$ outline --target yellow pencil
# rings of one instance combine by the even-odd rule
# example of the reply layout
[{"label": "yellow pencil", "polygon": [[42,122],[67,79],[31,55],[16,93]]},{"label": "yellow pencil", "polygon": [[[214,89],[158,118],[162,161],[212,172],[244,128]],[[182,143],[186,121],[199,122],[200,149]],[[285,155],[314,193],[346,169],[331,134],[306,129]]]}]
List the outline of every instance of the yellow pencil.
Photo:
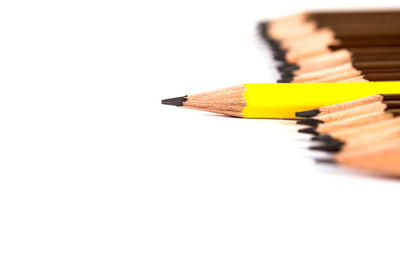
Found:
[{"label": "yellow pencil", "polygon": [[285,83],[263,84],[245,84],[204,93],[162,100],[162,104],[171,105],[222,114],[230,116],[246,118],[296,118],[295,113],[301,111],[318,108],[324,106],[353,100],[377,94],[393,94],[400,93],[400,82],[365,82],[363,83]]}]

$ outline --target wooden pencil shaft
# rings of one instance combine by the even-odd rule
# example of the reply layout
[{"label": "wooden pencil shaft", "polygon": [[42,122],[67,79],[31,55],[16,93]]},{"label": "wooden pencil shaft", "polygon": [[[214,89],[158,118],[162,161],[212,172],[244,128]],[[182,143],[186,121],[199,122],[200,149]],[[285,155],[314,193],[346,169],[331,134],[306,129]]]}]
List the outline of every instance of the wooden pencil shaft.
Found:
[{"label": "wooden pencil shaft", "polygon": [[[344,48],[346,49],[350,52],[351,52],[351,56],[354,60],[361,61],[372,61],[377,60],[382,61],[395,60],[399,60],[400,58],[400,48],[398,52],[397,49],[393,49],[392,51],[387,47],[383,47],[383,49],[381,50],[377,49],[379,48],[374,47],[374,49],[368,50],[369,47],[352,47],[348,48]],[[333,52],[340,49],[344,49],[341,45],[337,46],[338,45],[328,45],[329,50],[333,51]]]},{"label": "wooden pencil shaft", "polygon": [[[308,20],[307,22],[310,24],[314,24],[318,27],[315,28],[329,28],[335,30],[346,32],[358,28],[371,28],[371,30],[378,29],[376,28],[387,26],[385,27],[392,28],[396,25],[400,24],[400,15],[396,16],[398,17],[393,17],[389,20],[384,21],[379,19],[373,20],[367,20],[354,18],[341,21],[338,19],[330,21],[326,20],[327,21],[317,20]],[[301,25],[301,21],[297,22],[292,23],[294,24]],[[344,28],[348,27],[348,29]]]},{"label": "wooden pencil shaft", "polygon": [[395,69],[387,68],[389,69],[383,68],[379,69],[379,68],[377,69],[360,69],[362,72],[362,74],[370,74],[391,73],[400,73],[400,68]]},{"label": "wooden pencil shaft", "polygon": [[353,148],[363,148],[363,146],[368,146],[373,144],[374,143],[379,143],[386,140],[393,138],[399,138],[400,136],[400,126],[395,125],[397,126],[393,126],[369,132],[360,132],[356,137],[350,138],[344,142],[347,144],[343,147],[343,151],[347,151],[352,149]]},{"label": "wooden pencil shaft", "polygon": [[382,94],[384,101],[399,100],[400,100],[400,94]]},{"label": "wooden pencil shaft", "polygon": [[331,17],[334,18],[340,16],[346,17],[346,16],[350,17],[359,16],[365,16],[369,17],[374,16],[383,16],[383,17],[400,14],[400,9],[381,9],[377,10],[317,10],[305,13],[306,16]]},{"label": "wooden pencil shaft", "polygon": [[390,113],[395,116],[400,116],[400,109],[389,109],[385,111],[389,113]]},{"label": "wooden pencil shaft", "polygon": [[[304,111],[298,113],[311,114],[306,117],[322,116],[323,115],[330,114],[363,106],[373,103],[383,102],[384,103],[391,104],[400,103],[400,94],[376,94],[378,95],[373,95],[358,99],[351,101],[341,103],[332,105],[324,106],[317,109]],[[360,115],[363,116],[365,115]]]},{"label": "wooden pencil shaft", "polygon": [[345,10],[341,11],[335,11],[309,12],[306,17],[313,19],[323,20],[336,21],[340,19],[367,20],[371,20],[373,19],[379,21],[383,21],[384,19],[391,20],[398,18],[400,14],[400,10],[364,10],[352,11]]},{"label": "wooden pencil shaft", "polygon": [[306,19],[311,21],[315,21],[319,26],[340,25],[357,24],[391,24],[400,21],[400,13],[397,11],[393,12],[369,13],[366,12],[362,13],[355,14],[357,13],[347,13],[347,12],[332,14],[310,14]]},{"label": "wooden pencil shaft", "polygon": [[364,75],[364,79],[365,78],[370,81],[400,81],[400,73],[368,73]]},{"label": "wooden pencil shaft", "polygon": [[340,40],[339,44],[335,45],[331,45],[331,47],[335,47],[335,49],[348,48],[352,48],[376,46],[399,46],[400,44],[400,37],[395,37],[391,38],[364,38],[340,39]]},{"label": "wooden pencil shaft", "polygon": [[343,110],[337,112],[325,114],[318,115],[313,118],[316,119],[326,122],[331,122],[345,119],[364,114],[375,112],[383,111],[388,108],[387,107],[386,105],[380,102],[375,102],[360,106],[358,106],[354,107],[354,108]]},{"label": "wooden pencil shaft", "polygon": [[[319,108],[320,113],[317,115],[321,116],[321,115],[333,113],[358,107],[377,102],[382,102],[380,101],[384,100],[384,96],[379,94],[375,95],[374,95],[359,99],[333,105],[326,106]],[[395,100],[397,99],[392,99]]]},{"label": "wooden pencil shaft", "polygon": [[374,112],[372,113],[364,114],[356,116],[346,119],[329,123],[325,123],[321,124],[318,125],[317,130],[320,134],[326,134],[340,129],[344,129],[352,127],[355,127],[383,120],[389,118],[393,117],[393,114],[386,112]]},{"label": "wooden pencil shaft", "polygon": [[321,115],[313,117],[318,120],[322,121],[325,123],[319,124],[322,128],[329,127],[329,125],[344,122],[344,123],[348,122],[350,123],[345,125],[354,124],[359,124],[358,120],[365,122],[369,122],[370,120],[369,116],[374,116],[380,113],[387,113],[391,115],[397,117],[400,113],[400,104],[392,104],[386,105],[382,103],[383,105],[372,103],[365,105],[365,107],[373,107],[369,109],[365,109],[364,106],[361,106],[349,109],[340,110],[336,112],[330,113],[321,113]]},{"label": "wooden pencil shaft", "polygon": [[334,161],[337,163],[350,167],[375,171],[386,174],[400,176],[400,139],[395,137],[386,140],[382,142],[372,144],[374,145],[361,149],[342,152],[336,155]]},{"label": "wooden pencil shaft", "polygon": [[380,47],[365,47],[353,48],[349,48],[349,51],[351,51],[353,55],[356,54],[364,55],[365,54],[387,54],[385,53],[391,54],[400,53],[400,47],[392,46],[384,46]]},{"label": "wooden pencil shaft", "polygon": [[358,69],[368,69],[387,68],[400,68],[400,60],[394,60],[390,61],[373,61],[357,62],[353,62],[353,66]]},{"label": "wooden pencil shaft", "polygon": [[357,70],[353,69],[352,70],[334,74],[321,78],[320,78],[313,80],[308,80],[307,83],[326,83],[339,82],[339,81],[348,79],[360,76],[361,74],[361,72]]},{"label": "wooden pencil shaft", "polygon": [[355,69],[360,70],[364,73],[387,73],[398,72],[400,60],[400,53],[398,54],[399,60],[394,57],[394,61],[392,56],[390,59],[389,57],[385,60],[381,60],[381,58],[370,58],[373,60],[359,60],[359,58],[355,58],[349,59],[349,56],[339,57],[326,57],[326,59],[321,58],[321,60],[314,60],[315,62],[310,61],[310,63],[303,62],[299,62],[299,69],[293,71],[288,70],[293,73],[294,77],[300,77],[312,75],[311,73],[324,72],[328,72],[330,69],[335,70],[336,68],[340,68],[340,66],[346,66],[346,64],[352,64]]},{"label": "wooden pencil shaft", "polygon": [[365,61],[387,61],[400,60],[400,51],[399,53],[387,54],[365,54],[361,55],[353,54],[352,57],[353,61],[360,61],[358,62]]},{"label": "wooden pencil shaft", "polygon": [[389,37],[398,36],[400,33],[400,24],[395,24],[393,25],[387,25],[365,26],[354,26],[348,25],[340,27],[330,27],[333,32],[335,33],[335,37],[341,39],[361,38],[374,37]]},{"label": "wooden pencil shaft", "polygon": [[[343,148],[341,152],[337,156],[337,158],[340,157],[352,158],[357,157],[362,157],[366,155],[372,155],[376,153],[382,149],[382,147],[395,148],[396,146],[395,144],[400,142],[399,132],[393,132],[395,133],[386,134],[377,138],[376,140],[367,138],[361,139],[350,144],[346,144]],[[395,152],[400,152],[399,150]],[[400,159],[400,157],[396,158]]]},{"label": "wooden pencil shaft", "polygon": [[383,129],[390,127],[396,127],[400,130],[400,122],[399,117],[393,118],[388,117],[383,119],[379,121],[374,121],[365,124],[352,127],[345,128],[330,132],[330,136],[337,138],[344,141],[354,138],[357,139],[361,135],[368,135],[372,133],[376,133],[382,130]]}]

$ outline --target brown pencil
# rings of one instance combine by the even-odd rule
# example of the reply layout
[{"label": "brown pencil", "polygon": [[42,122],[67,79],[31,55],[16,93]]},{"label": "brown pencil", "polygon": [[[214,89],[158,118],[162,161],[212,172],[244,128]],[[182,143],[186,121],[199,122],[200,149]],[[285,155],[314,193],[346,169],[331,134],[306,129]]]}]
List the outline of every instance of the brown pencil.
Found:
[{"label": "brown pencil", "polygon": [[[345,80],[390,81],[399,79],[398,65],[394,61],[400,58],[398,45],[400,40],[399,34],[400,16],[400,11],[380,11],[376,12],[339,12],[327,13],[321,12],[296,15],[260,24],[261,33],[275,51],[275,58],[287,62],[278,69],[282,72],[281,82],[338,82]],[[351,68],[344,69],[339,67],[351,63]],[[392,61],[384,63],[380,61]],[[331,68],[328,72],[325,68]],[[374,64],[377,67],[371,68]]]}]

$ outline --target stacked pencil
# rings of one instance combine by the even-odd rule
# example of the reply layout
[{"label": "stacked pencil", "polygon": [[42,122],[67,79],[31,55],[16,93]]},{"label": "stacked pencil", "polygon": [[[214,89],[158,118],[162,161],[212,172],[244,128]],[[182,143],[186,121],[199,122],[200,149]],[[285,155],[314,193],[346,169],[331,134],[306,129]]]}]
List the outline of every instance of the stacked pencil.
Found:
[{"label": "stacked pencil", "polygon": [[341,12],[322,12],[304,13],[260,23],[259,28],[261,36],[271,45],[275,59],[279,61],[278,69],[281,74],[280,82],[305,83],[342,82],[394,81],[400,80],[400,10],[396,11],[363,11]]},{"label": "stacked pencil", "polygon": [[301,125],[306,125],[309,127],[300,129],[299,132],[316,135],[311,140],[321,143],[310,147],[310,149],[336,153],[330,158],[317,160],[320,162],[325,162],[336,163],[352,167],[359,168],[396,176],[400,176],[400,94],[379,94],[360,99],[339,104],[322,107],[320,108],[296,113],[297,116],[307,118],[304,120],[296,122]]}]

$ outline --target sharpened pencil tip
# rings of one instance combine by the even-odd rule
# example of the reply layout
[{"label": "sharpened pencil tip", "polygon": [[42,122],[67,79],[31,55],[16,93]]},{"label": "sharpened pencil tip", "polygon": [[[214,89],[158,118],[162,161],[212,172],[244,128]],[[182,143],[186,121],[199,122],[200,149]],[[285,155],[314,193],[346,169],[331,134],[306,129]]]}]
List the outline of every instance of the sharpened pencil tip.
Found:
[{"label": "sharpened pencil tip", "polygon": [[323,121],[315,119],[306,119],[304,120],[300,120],[296,122],[297,124],[302,125],[307,125],[312,127],[316,127],[320,124],[324,122]]},{"label": "sharpened pencil tip", "polygon": [[314,128],[310,127],[312,128],[307,128],[299,129],[298,132],[302,133],[306,133],[316,135],[318,135],[318,132],[314,129],[316,128]]},{"label": "sharpened pencil tip", "polygon": [[342,143],[330,143],[325,145],[319,146],[313,146],[308,149],[313,150],[314,150],[330,152],[336,152],[340,151],[343,145]]},{"label": "sharpened pencil tip", "polygon": [[282,71],[281,74],[281,78],[283,79],[287,78],[288,79],[293,80],[294,76],[293,72],[289,71]]},{"label": "sharpened pencil tip", "polygon": [[305,111],[297,112],[294,114],[298,117],[303,117],[308,118],[313,117],[319,114],[320,112],[320,110],[318,109],[312,109],[314,110],[309,110]]},{"label": "sharpened pencil tip", "polygon": [[299,69],[299,66],[295,64],[284,64],[277,67],[277,69],[281,72],[286,71],[290,71],[292,72]]},{"label": "sharpened pencil tip", "polygon": [[259,33],[263,39],[267,41],[268,43],[270,38],[270,37],[268,33],[268,30],[269,26],[268,22],[260,22],[258,25],[258,29]]},{"label": "sharpened pencil tip", "polygon": [[279,81],[278,79],[278,83],[290,83],[291,82],[293,78],[291,77],[282,77]]},{"label": "sharpened pencil tip", "polygon": [[178,97],[174,98],[164,99],[160,102],[163,104],[168,105],[178,106],[182,106],[185,101],[187,100],[187,96],[182,96],[184,97]]},{"label": "sharpened pencil tip", "polygon": [[332,158],[318,158],[314,160],[318,163],[325,163],[332,164],[336,164],[336,160]]},{"label": "sharpened pencil tip", "polygon": [[328,143],[340,143],[342,142],[338,139],[336,139],[329,135],[325,134],[323,135],[315,136],[311,139],[314,141],[320,141]]}]

